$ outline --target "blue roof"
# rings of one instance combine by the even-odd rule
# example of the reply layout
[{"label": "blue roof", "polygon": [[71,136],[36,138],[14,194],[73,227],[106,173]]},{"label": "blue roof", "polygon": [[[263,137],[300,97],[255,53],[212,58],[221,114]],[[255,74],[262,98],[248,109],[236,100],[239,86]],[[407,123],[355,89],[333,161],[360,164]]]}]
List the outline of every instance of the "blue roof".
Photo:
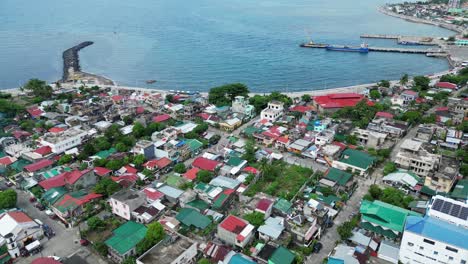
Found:
[{"label": "blue roof", "polygon": [[405,230],[414,233],[442,242],[456,246],[461,248],[468,249],[468,243],[465,242],[468,241],[468,232],[464,228],[451,224],[447,222],[430,217],[408,216],[406,221]]},{"label": "blue roof", "polygon": [[329,257],[328,260],[328,262],[326,263],[331,264],[344,264],[344,261],[343,260],[331,257]]},{"label": "blue roof", "polygon": [[256,264],[256,263],[246,258],[242,257],[242,255],[240,254],[236,254],[230,259],[229,264]]}]

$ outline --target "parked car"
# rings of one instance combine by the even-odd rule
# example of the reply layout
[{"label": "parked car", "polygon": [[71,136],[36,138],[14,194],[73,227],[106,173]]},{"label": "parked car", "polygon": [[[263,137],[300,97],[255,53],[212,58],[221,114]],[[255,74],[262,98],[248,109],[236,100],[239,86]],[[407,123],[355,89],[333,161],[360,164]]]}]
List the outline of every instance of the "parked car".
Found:
[{"label": "parked car", "polygon": [[34,197],[30,197],[29,200],[29,202],[33,203],[37,201],[38,200]]},{"label": "parked car", "polygon": [[80,241],[80,245],[85,246],[87,246],[89,243],[89,241],[85,239],[81,239]]},{"label": "parked car", "polygon": [[320,242],[316,243],[315,243],[313,247],[313,253],[319,253],[323,246]]},{"label": "parked car", "polygon": [[43,211],[46,209],[45,206],[40,203],[36,203],[35,206],[38,210]]}]

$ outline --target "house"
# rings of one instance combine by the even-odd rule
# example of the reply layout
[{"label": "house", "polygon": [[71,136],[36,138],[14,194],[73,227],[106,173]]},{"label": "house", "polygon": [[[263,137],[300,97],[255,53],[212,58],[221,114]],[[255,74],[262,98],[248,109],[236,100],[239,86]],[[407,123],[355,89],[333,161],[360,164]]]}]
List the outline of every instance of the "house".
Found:
[{"label": "house", "polygon": [[351,173],[344,171],[331,167],[325,172],[324,179],[325,179],[334,183],[334,186],[333,186],[336,191],[342,191],[347,192],[351,191],[351,189],[353,185],[353,176]]},{"label": "house", "polygon": [[132,213],[132,217],[136,222],[140,223],[147,224],[151,222],[156,219],[159,215],[161,215],[165,208],[166,208],[163,204],[158,201],[154,202],[150,205],[143,205],[135,209]]},{"label": "house", "polygon": [[124,189],[112,195],[109,200],[109,204],[112,208],[112,212],[117,215],[127,220],[131,220],[132,215],[131,213],[136,209],[144,204],[145,204],[146,198],[144,194],[140,192],[129,189]]},{"label": "house", "polygon": [[230,189],[236,190],[237,188],[241,183],[241,182],[235,179],[223,176],[219,176],[212,179],[209,184],[211,185],[220,187]]},{"label": "house", "polygon": [[198,253],[197,249],[199,244],[186,237],[173,235],[174,236],[168,236],[146,252],[141,255],[136,261],[137,264],[151,264],[155,263],[160,264],[194,264]]},{"label": "house", "polygon": [[46,159],[44,159],[28,165],[24,166],[23,171],[24,172],[23,175],[27,177],[31,177],[32,176],[36,173],[39,173],[48,169],[54,164],[54,161]]},{"label": "house", "polygon": [[110,170],[104,167],[95,167],[94,169],[94,173],[101,177],[106,177],[111,175],[112,171],[113,170]]},{"label": "house", "polygon": [[250,243],[251,239],[253,239],[255,231],[255,227],[245,220],[235,216],[229,215],[218,225],[217,230],[217,234],[218,238],[228,244],[233,246],[237,246],[243,248]]},{"label": "house", "polygon": [[414,173],[409,171],[401,170],[397,171],[389,174],[383,177],[382,180],[384,183],[396,188],[400,188],[405,189],[409,191],[414,191],[418,188],[416,187],[422,180],[422,178],[418,176]]},{"label": "house", "polygon": [[453,190],[450,194],[450,197],[456,200],[467,202],[468,200],[468,179],[459,179],[457,183]]},{"label": "house", "polygon": [[[10,212],[5,212],[0,215],[0,244],[15,245],[16,249],[25,246],[25,243],[29,243],[36,240],[40,240],[44,235],[43,230],[38,223],[37,223],[32,219],[25,213],[21,211],[8,211]],[[20,254],[19,250],[8,250],[12,258],[18,258]]]},{"label": "house", "polygon": [[240,119],[236,117],[234,118],[227,119],[222,122],[219,123],[220,129],[225,131],[230,132],[234,130],[242,125],[242,120],[240,120]]},{"label": "house", "polygon": [[400,95],[400,96],[403,100],[403,106],[409,105],[410,102],[415,101],[418,97],[418,92],[411,90],[404,90]]},{"label": "house", "polygon": [[441,156],[437,154],[430,153],[423,148],[422,142],[416,141],[411,139],[407,139],[400,145],[400,150],[397,154],[395,158],[395,163],[401,168],[409,170],[413,172],[419,176],[424,177],[428,176],[438,169],[441,161]]},{"label": "house", "polygon": [[[354,93],[334,93],[332,94],[322,95],[313,97],[313,104],[319,112],[323,113],[326,112],[330,113],[335,112],[342,108],[347,107],[353,107],[363,100],[365,100],[365,96],[360,94]],[[369,101],[368,104],[372,104]]]},{"label": "house", "polygon": [[81,129],[77,127],[72,127],[62,132],[56,133],[46,133],[40,140],[41,145],[50,147],[53,153],[57,154],[65,152],[67,150],[81,145],[83,141],[88,134],[88,132]]},{"label": "house", "polygon": [[116,229],[112,231],[112,236],[104,242],[108,247],[108,252],[111,259],[112,260],[118,263],[120,263],[125,259],[136,254],[136,248],[137,244],[143,240],[146,235],[147,229],[143,224],[137,223],[133,221],[126,222]]},{"label": "house", "polygon": [[62,221],[70,226],[74,226],[76,224],[75,219],[83,214],[85,206],[89,203],[97,199],[99,199],[103,196],[100,194],[92,193],[88,193],[82,190],[80,191],[76,191],[65,194],[56,200],[54,204],[51,207],[52,210]]},{"label": "house", "polygon": [[248,104],[248,102],[245,98],[244,96],[236,96],[233,101],[232,104],[231,108],[232,112],[237,113],[244,115],[247,119],[249,119],[255,116],[255,109],[253,105]]},{"label": "house", "polygon": [[197,174],[200,170],[198,168],[194,167],[190,169],[185,172],[182,176],[189,181],[193,181],[197,178]]},{"label": "house", "polygon": [[153,122],[155,122],[159,123],[167,121],[171,119],[171,116],[167,114],[159,114],[161,115],[154,116],[152,119]]},{"label": "house", "polygon": [[466,214],[468,211],[468,204],[458,201],[439,195],[434,195],[428,204],[426,215],[437,219],[442,220],[451,224],[465,228],[468,228],[468,217]]},{"label": "house", "polygon": [[451,92],[458,90],[458,86],[456,84],[448,82],[437,82],[434,86],[440,90],[444,91]]},{"label": "house", "polygon": [[176,218],[179,222],[188,227],[193,227],[197,229],[202,230],[208,227],[212,222],[207,216],[201,214],[201,213],[194,209],[190,208],[182,208],[176,216]]},{"label": "house", "polygon": [[151,187],[146,187],[143,191],[143,192],[146,196],[146,199],[148,203],[152,203],[163,198],[164,196],[164,194]]},{"label": "house", "polygon": [[419,216],[421,214],[376,200],[372,202],[363,199],[360,206],[361,220],[360,227],[380,235],[391,239],[395,239],[403,233],[405,221],[408,216]]},{"label": "house", "polygon": [[231,250],[229,246],[217,244],[209,241],[206,247],[203,252],[204,256],[205,256],[209,258],[215,263],[217,263],[222,262]]},{"label": "house", "polygon": [[302,139],[298,139],[293,143],[288,146],[288,151],[292,152],[293,153],[300,154],[308,148],[312,143],[312,142]]},{"label": "house", "polygon": [[268,103],[267,108],[263,109],[261,112],[261,120],[267,120],[270,122],[274,122],[283,115],[284,108],[284,104],[282,102],[276,101],[272,101]]},{"label": "house", "polygon": [[387,134],[374,131],[365,129],[356,128],[352,131],[352,135],[356,136],[358,141],[360,145],[370,148],[378,149],[382,147],[386,139],[387,135]]},{"label": "house", "polygon": [[275,203],[273,207],[273,212],[276,214],[284,216],[288,215],[291,211],[292,206],[291,202],[288,201],[282,198],[279,198]]},{"label": "house", "polygon": [[265,241],[274,240],[278,240],[280,237],[285,228],[285,222],[284,218],[277,216],[275,217],[268,217],[265,221],[265,223],[258,228],[259,235],[260,239],[264,240]]},{"label": "house", "polygon": [[184,191],[181,190],[170,186],[168,185],[163,185],[163,186],[158,188],[158,191],[164,194],[165,197],[169,202],[174,204],[177,203],[184,192]]},{"label": "house", "polygon": [[[213,200],[212,209],[220,211],[227,211],[233,199],[235,193],[233,189],[224,189],[223,191],[216,196]],[[218,190],[219,187],[214,190]]]},{"label": "house", "polygon": [[286,248],[282,246],[279,246],[273,253],[268,260],[268,264],[293,264],[296,258],[296,255]]},{"label": "house", "polygon": [[332,167],[342,170],[349,170],[353,173],[357,173],[361,176],[367,176],[367,170],[373,166],[376,160],[374,157],[364,152],[348,148],[343,152],[340,160],[333,160]]},{"label": "house", "polygon": [[97,182],[97,178],[94,173],[94,169],[86,169],[82,171],[77,170],[69,171],[65,171],[56,176],[47,179],[40,182],[39,181],[39,185],[46,190],[53,188],[60,187],[65,187],[69,190],[73,191],[77,191],[83,189],[89,189],[95,186]]},{"label": "house", "polygon": [[335,136],[335,132],[334,131],[330,129],[325,129],[327,130],[323,130],[316,135],[315,138],[315,144],[319,146],[323,146],[327,144],[329,144],[333,142]]},{"label": "house", "polygon": [[214,172],[216,168],[220,165],[220,163],[214,160],[212,160],[202,157],[198,157],[192,162],[192,166],[200,169],[209,171]]},{"label": "house", "polygon": [[257,264],[251,258],[241,253],[237,253],[234,251],[232,251],[228,253],[224,260],[221,264]]},{"label": "house", "polygon": [[272,212],[274,203],[273,201],[266,198],[263,198],[259,200],[256,206],[255,211],[264,214],[264,219],[265,219],[269,218]]},{"label": "house", "polygon": [[289,218],[288,216],[288,223],[287,228],[293,236],[295,243],[301,246],[310,246],[315,239],[319,239],[321,234],[321,227],[316,217],[311,216],[311,215],[306,218],[303,214],[298,214]]},{"label": "house", "polygon": [[148,161],[143,164],[144,167],[149,170],[154,171],[160,171],[163,173],[165,173],[169,171],[170,169],[170,165],[172,164],[172,160],[166,157],[161,157],[163,158]]},{"label": "house", "polygon": [[399,253],[399,261],[404,264],[415,263],[467,263],[468,259],[468,234],[467,229],[460,226],[454,225],[442,220],[428,216],[408,216],[405,225]]},{"label": "house", "polygon": [[135,145],[133,149],[132,150],[133,153],[138,154],[142,154],[144,155],[146,160],[150,160],[155,158],[155,144],[152,142],[148,140],[139,140]]}]

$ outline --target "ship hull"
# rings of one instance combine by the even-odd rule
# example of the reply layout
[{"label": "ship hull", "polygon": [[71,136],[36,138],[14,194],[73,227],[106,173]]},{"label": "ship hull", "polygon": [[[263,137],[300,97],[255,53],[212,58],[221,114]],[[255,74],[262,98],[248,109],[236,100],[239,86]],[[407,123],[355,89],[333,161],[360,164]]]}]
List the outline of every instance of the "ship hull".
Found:
[{"label": "ship hull", "polygon": [[332,51],[352,52],[367,53],[369,52],[369,50],[368,48],[354,47],[343,47],[331,46],[327,46],[326,49]]}]

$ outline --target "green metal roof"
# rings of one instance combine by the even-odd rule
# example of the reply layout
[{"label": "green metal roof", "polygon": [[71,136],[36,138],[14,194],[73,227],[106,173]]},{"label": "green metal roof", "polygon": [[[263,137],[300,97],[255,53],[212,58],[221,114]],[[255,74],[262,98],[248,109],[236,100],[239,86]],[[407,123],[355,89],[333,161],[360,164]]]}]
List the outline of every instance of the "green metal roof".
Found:
[{"label": "green metal roof", "polygon": [[331,167],[328,171],[327,175],[324,177],[327,179],[337,183],[338,184],[342,186],[346,185],[352,178],[353,176],[352,174],[345,171],[344,171]]},{"label": "green metal roof", "polygon": [[457,199],[468,200],[468,179],[461,179],[463,180],[459,180],[458,182],[451,193],[450,194],[451,197],[455,199]]},{"label": "green metal roof", "polygon": [[363,169],[367,169],[374,163],[375,159],[376,158],[364,152],[348,148],[344,151],[343,152],[342,157],[339,161],[356,167],[358,167]]},{"label": "green metal roof", "polygon": [[113,236],[106,240],[105,243],[106,245],[116,251],[121,255],[122,255],[134,248],[135,248],[138,243],[146,236],[147,228],[143,224],[137,223],[133,221],[128,221],[113,231]]},{"label": "green metal roof", "polygon": [[56,187],[48,190],[42,195],[42,199],[48,203],[49,204],[53,204],[58,200],[62,198],[62,196],[66,194],[67,192],[67,190],[63,187]]},{"label": "green metal roof", "polygon": [[398,235],[393,231],[389,229],[385,229],[379,226],[375,226],[372,224],[368,222],[361,222],[360,224],[361,228],[365,229],[370,231],[381,235],[389,238],[393,239],[397,238]]},{"label": "green metal roof", "polygon": [[[333,206],[335,203],[341,200],[340,198],[334,195],[322,196],[324,195],[318,195],[317,198],[320,202],[321,201],[326,204],[329,205]],[[318,188],[320,188],[319,186]]]},{"label": "green metal roof", "polygon": [[227,162],[227,164],[230,166],[234,166],[232,167],[239,166],[243,161],[244,163],[244,160],[236,156],[231,156]]},{"label": "green metal roof", "polygon": [[194,152],[201,148],[203,145],[204,144],[196,139],[187,139],[186,142],[188,145],[191,151]]},{"label": "green metal roof", "polygon": [[116,148],[109,148],[111,149],[101,151],[95,154],[97,155],[94,156],[97,156],[102,159],[106,159],[107,158],[118,150],[114,149]]},{"label": "green metal roof", "polygon": [[226,201],[229,197],[229,195],[227,195],[223,192],[222,192],[214,199],[213,204],[213,208],[216,209],[221,209]]},{"label": "green metal roof", "polygon": [[260,130],[252,126],[250,126],[246,128],[243,131],[243,133],[247,135],[248,136],[252,136],[253,134],[258,132]]},{"label": "green metal roof", "polygon": [[362,200],[360,211],[362,215],[361,224],[366,221],[378,226],[396,231],[402,233],[404,229],[405,222],[408,215],[421,216],[419,213],[414,212],[386,203],[377,200],[372,202],[366,200]]},{"label": "green metal roof", "polygon": [[196,208],[202,211],[209,208],[209,203],[208,205],[205,201],[198,199],[195,200],[188,203],[186,204],[191,207]]},{"label": "green metal roof", "polygon": [[268,262],[270,264],[290,264],[294,262],[295,258],[295,254],[294,254],[283,246],[279,246],[273,253],[269,259]]},{"label": "green metal roof", "polygon": [[165,182],[170,186],[174,187],[178,187],[183,183],[184,179],[184,178],[179,176],[173,175],[171,175],[167,177]]},{"label": "green metal roof", "polygon": [[11,167],[12,168],[18,172],[21,172],[25,166],[29,165],[30,164],[32,163],[28,161],[23,159],[18,159],[18,160],[10,165]]},{"label": "green metal roof", "polygon": [[204,229],[211,224],[211,220],[207,217],[203,215],[196,210],[191,208],[182,208],[178,214],[177,213],[176,219],[186,226],[193,226],[200,229]]},{"label": "green metal roof", "polygon": [[289,213],[291,209],[292,204],[288,201],[282,198],[278,199],[276,203],[275,203],[273,207],[278,210],[284,213]]}]

